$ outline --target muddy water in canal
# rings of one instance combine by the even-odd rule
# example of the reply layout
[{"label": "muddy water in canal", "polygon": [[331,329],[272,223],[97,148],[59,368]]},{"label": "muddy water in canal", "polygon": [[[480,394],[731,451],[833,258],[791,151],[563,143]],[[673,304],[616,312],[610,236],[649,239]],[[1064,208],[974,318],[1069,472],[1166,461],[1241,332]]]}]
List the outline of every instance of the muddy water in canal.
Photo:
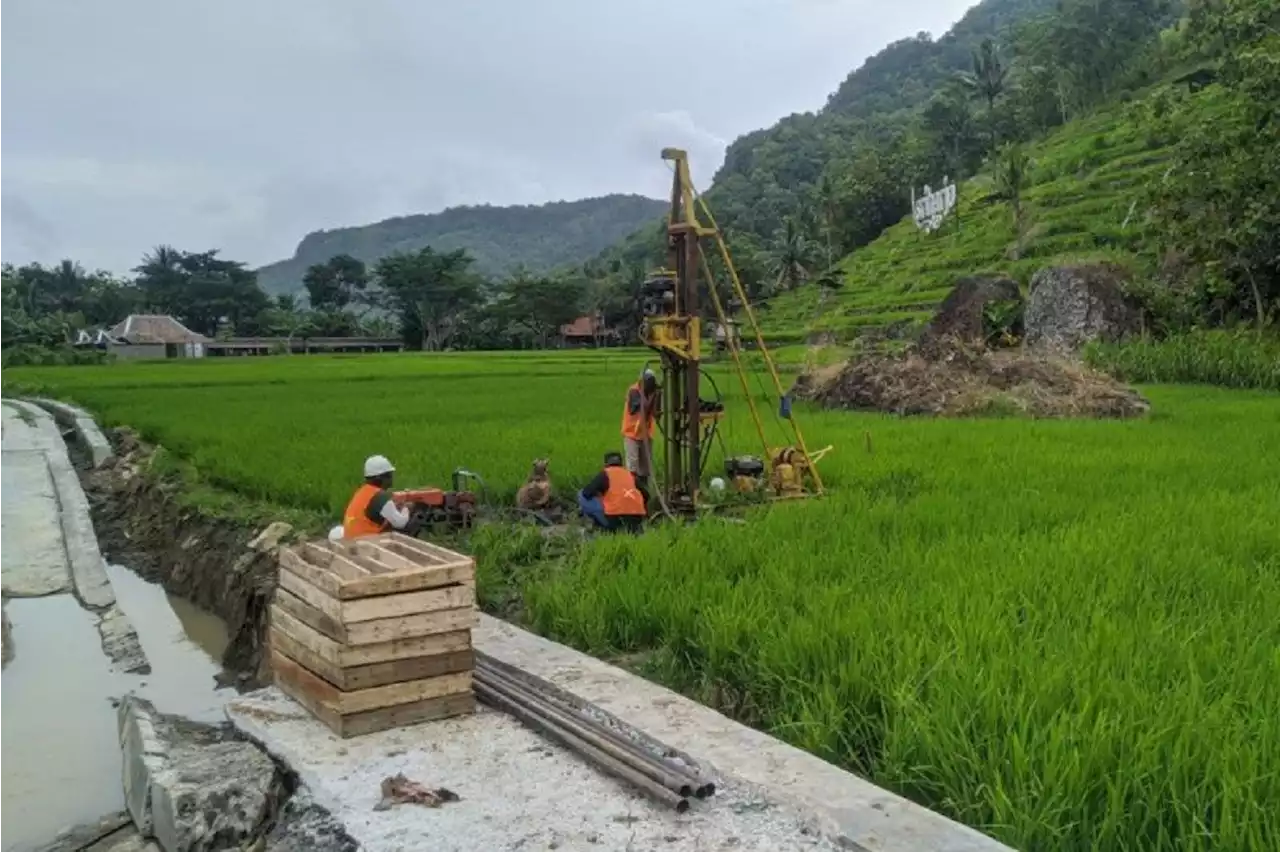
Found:
[{"label": "muddy water in canal", "polygon": [[228,638],[221,621],[119,566],[111,566],[108,571],[120,606],[134,625],[153,672],[148,675],[128,675],[114,671],[103,653],[94,615],[82,609],[71,594],[5,600],[4,608],[10,624],[11,660],[5,665],[0,686],[0,725],[2,736],[3,852],[20,852],[48,841],[59,831],[122,808],[121,767],[114,701],[130,691],[152,701],[160,711],[208,722],[222,721],[221,705],[232,691],[216,689],[215,677]]}]

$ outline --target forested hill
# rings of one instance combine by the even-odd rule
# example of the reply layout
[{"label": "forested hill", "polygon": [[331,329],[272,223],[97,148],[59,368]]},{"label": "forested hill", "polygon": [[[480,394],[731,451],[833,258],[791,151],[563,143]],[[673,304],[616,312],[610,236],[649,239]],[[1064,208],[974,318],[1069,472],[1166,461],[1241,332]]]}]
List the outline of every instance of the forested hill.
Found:
[{"label": "forested hill", "polygon": [[465,206],[446,209],[440,213],[397,217],[373,224],[313,232],[300,241],[293,257],[258,269],[258,283],[270,294],[292,292],[301,289],[303,276],[310,265],[325,262],[335,255],[348,254],[370,265],[391,253],[413,251],[429,246],[440,251],[467,249],[475,259],[475,271],[487,276],[500,277],[521,266],[536,274],[560,266],[581,263],[661,214],[667,203],[635,195],[615,194],[597,198],[523,206]]},{"label": "forested hill", "polygon": [[[746,251],[767,252],[789,217],[824,203],[837,208],[839,240],[845,250],[871,239],[902,213],[897,209],[887,221],[880,221],[873,211],[861,210],[851,184],[860,170],[890,173],[889,163],[879,161],[884,153],[897,149],[912,167],[892,170],[901,190],[917,178],[937,180],[931,172],[945,167],[943,163],[917,161],[901,144],[918,125],[921,109],[957,74],[972,70],[973,55],[985,38],[1007,44],[1016,30],[1057,6],[1060,0],[984,0],[969,10],[948,32],[935,40],[927,32],[890,44],[849,74],[818,113],[792,114],[769,127],[741,136],[730,145],[706,195],[720,225]],[[653,259],[647,255],[662,248],[654,223],[604,255],[604,265],[647,263]],[[708,176],[693,162],[694,179],[707,191]]]}]

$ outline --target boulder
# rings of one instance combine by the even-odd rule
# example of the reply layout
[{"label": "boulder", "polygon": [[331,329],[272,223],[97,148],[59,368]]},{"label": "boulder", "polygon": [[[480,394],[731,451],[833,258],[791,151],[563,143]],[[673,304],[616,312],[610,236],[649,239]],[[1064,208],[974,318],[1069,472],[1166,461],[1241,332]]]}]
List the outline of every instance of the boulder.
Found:
[{"label": "boulder", "polygon": [[1089,341],[1115,342],[1141,328],[1141,313],[1125,294],[1123,286],[1129,279],[1127,272],[1115,264],[1095,263],[1045,268],[1036,273],[1032,280],[1024,318],[1026,343],[1030,346],[1061,351],[1075,351]]},{"label": "boulder", "polygon": [[270,524],[248,543],[248,547],[261,552],[273,552],[279,547],[282,541],[292,534],[293,530],[292,526],[286,523],[277,521]]},{"label": "boulder", "polygon": [[274,804],[277,792],[276,769],[271,759],[254,745],[233,738],[226,730],[158,714],[149,702],[129,694],[121,703],[118,715],[126,808],[143,838],[153,838],[165,852],[199,852],[238,848],[255,837]]},{"label": "boulder", "polygon": [[1022,301],[1020,289],[1016,281],[1008,277],[972,276],[959,279],[923,332],[919,343],[924,348],[948,338],[965,342],[984,341],[986,336],[984,325],[984,310],[988,304],[995,302]]}]

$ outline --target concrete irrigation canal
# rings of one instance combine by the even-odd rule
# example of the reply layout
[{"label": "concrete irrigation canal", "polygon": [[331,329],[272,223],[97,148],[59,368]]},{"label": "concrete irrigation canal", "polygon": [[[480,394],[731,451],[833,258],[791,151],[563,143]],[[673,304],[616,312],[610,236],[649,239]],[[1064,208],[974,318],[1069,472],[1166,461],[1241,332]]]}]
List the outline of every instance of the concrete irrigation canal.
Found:
[{"label": "concrete irrigation canal", "polygon": [[[580,707],[637,743],[658,743],[715,782],[715,794],[680,811],[603,771],[535,726],[488,705],[468,715],[341,739],[274,685],[260,686],[256,662],[228,672],[227,660],[243,658],[245,624],[226,622],[164,589],[214,588],[226,578],[191,578],[196,570],[235,576],[257,558],[242,543],[198,547],[197,535],[175,524],[169,536],[202,556],[146,573],[158,584],[104,558],[85,487],[95,469],[111,469],[113,448],[85,414],[65,407],[6,399],[3,404],[3,852],[108,850],[434,850],[835,850],[993,852],[1005,846],[721,714],[615,667],[484,615],[472,633],[474,648],[491,664],[572,696]],[[234,598],[243,621],[262,620],[272,589],[252,594],[205,593],[203,601]],[[95,502],[96,518],[156,510],[120,491],[107,513]]]}]

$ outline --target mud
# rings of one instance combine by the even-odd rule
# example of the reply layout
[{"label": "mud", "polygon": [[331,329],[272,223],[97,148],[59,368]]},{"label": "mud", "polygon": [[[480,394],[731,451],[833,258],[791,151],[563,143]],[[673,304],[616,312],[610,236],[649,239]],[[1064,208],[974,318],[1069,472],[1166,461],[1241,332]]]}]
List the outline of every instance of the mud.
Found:
[{"label": "mud", "polygon": [[130,565],[139,576],[161,585],[168,593],[189,600],[195,607],[217,616],[226,625],[227,641],[221,660],[227,682],[241,690],[263,686],[271,680],[263,655],[267,612],[276,584],[276,566],[273,554],[249,547],[256,531],[237,523],[202,514],[178,500],[181,484],[152,474],[149,468],[153,451],[126,428],[108,432],[115,455],[98,470],[80,470],[101,549],[110,562]]},{"label": "mud", "polygon": [[874,355],[815,370],[800,377],[791,392],[798,398],[811,400],[830,408],[887,412],[902,415],[969,416],[1021,415],[1042,418],[1127,418],[1147,414],[1150,404],[1137,391],[1078,362],[1048,354],[1017,350],[988,351],[981,346],[951,341],[935,342],[927,351],[913,350],[894,355]]}]

